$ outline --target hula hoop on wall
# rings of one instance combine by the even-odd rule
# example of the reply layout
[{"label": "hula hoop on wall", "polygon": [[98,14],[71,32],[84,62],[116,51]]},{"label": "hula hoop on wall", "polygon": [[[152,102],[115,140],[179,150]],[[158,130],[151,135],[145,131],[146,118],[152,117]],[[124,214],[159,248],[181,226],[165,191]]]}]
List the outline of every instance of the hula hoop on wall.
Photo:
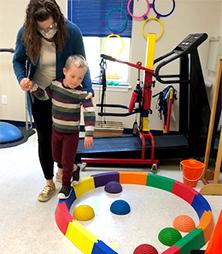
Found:
[{"label": "hula hoop on wall", "polygon": [[[128,17],[126,11],[121,8],[112,8],[107,14],[106,16],[107,26],[110,31],[114,33],[121,33],[126,29],[128,22]],[[119,29],[112,27],[110,23],[111,16],[112,16],[114,12],[118,12],[123,15],[125,19],[122,25],[122,26],[119,27]]]},{"label": "hula hoop on wall", "polygon": [[[110,55],[115,56],[120,55],[122,52],[124,48],[124,41],[120,35],[116,34],[112,34],[114,33],[110,34],[106,37],[104,39],[102,45],[102,52],[103,52]],[[112,37],[114,37],[118,38],[121,42],[121,46],[118,52],[114,54],[109,54],[111,53],[107,51],[106,46],[107,41]]]},{"label": "hula hoop on wall", "polygon": [[130,7],[132,0],[129,0],[127,4],[127,10],[130,16],[134,19],[140,21],[147,17],[150,10],[150,5],[149,0],[145,0],[147,5],[147,9],[145,13],[143,15],[139,16],[137,16],[133,15],[133,14],[130,9]]},{"label": "hula hoop on wall", "polygon": [[164,32],[164,25],[163,23],[159,18],[155,17],[150,17],[143,21],[142,28],[142,33],[144,38],[147,39],[147,34],[145,34],[145,27],[146,23],[147,23],[152,20],[153,20],[159,23],[161,30],[159,35],[157,35],[156,40],[159,40],[162,36]]},{"label": "hula hoop on wall", "polygon": [[155,4],[156,0],[153,0],[152,7],[154,11],[157,15],[157,17],[166,17],[172,14],[175,8],[175,0],[172,0],[172,4],[173,4],[171,11],[166,14],[162,14],[158,12],[155,6]]}]

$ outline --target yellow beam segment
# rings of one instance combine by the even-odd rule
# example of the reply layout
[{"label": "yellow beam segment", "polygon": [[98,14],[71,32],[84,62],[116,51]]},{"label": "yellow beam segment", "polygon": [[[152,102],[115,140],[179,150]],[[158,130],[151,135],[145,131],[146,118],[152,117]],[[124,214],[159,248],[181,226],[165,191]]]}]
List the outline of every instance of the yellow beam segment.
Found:
[{"label": "yellow beam segment", "polygon": [[76,197],[77,198],[78,198],[85,193],[93,189],[95,189],[94,178],[89,176],[90,177],[87,177],[83,179],[81,179],[77,185],[72,185],[74,189]]},{"label": "yellow beam segment", "polygon": [[69,223],[68,228],[66,232],[66,237],[78,248],[85,254],[91,254],[95,243],[98,241],[98,238],[95,236],[82,225],[77,221],[73,221]]}]

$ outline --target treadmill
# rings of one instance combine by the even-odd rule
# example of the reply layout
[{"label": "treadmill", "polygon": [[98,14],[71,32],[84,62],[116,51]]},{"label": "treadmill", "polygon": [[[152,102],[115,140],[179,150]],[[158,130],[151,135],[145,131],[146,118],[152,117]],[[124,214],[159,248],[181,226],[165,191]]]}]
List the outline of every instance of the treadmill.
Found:
[{"label": "treadmill", "polygon": [[[154,137],[155,157],[159,159],[182,159],[190,157],[200,157],[204,155],[206,141],[210,114],[210,109],[200,61],[198,52],[198,48],[208,37],[206,33],[199,33],[197,34],[190,34],[171,51],[164,55],[154,60],[154,71],[153,76],[162,84],[179,84],[179,127],[178,131],[170,132],[166,134],[155,131],[150,130]],[[82,162],[95,165],[120,164],[150,164],[141,160],[141,141],[139,136],[129,134],[116,137],[96,137],[94,140],[94,145],[92,149],[84,149],[84,140],[80,139],[77,152],[77,156],[81,158]],[[162,69],[173,61],[179,62],[179,74],[161,75]],[[145,147],[145,157],[149,158],[151,151],[151,146],[150,142],[146,142]]]}]

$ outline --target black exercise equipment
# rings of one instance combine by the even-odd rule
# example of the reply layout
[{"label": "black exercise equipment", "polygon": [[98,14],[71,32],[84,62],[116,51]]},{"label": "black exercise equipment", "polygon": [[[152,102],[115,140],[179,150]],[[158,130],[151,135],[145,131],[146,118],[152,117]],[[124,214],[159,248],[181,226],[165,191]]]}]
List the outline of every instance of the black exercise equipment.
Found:
[{"label": "black exercise equipment", "polygon": [[[160,83],[169,85],[172,84],[179,84],[179,128],[177,132],[171,132],[168,134],[161,134],[156,135],[154,131],[150,130],[154,134],[155,150],[155,155],[158,159],[177,158],[186,158],[189,156],[195,157],[204,155],[210,113],[210,109],[204,80],[201,65],[197,48],[207,39],[207,34],[202,33],[200,34],[190,34],[176,47],[170,52],[158,58],[154,62],[155,66],[153,75]],[[89,163],[95,163],[95,160],[84,160],[88,157],[95,158],[104,158],[117,157],[121,158],[125,155],[129,158],[134,158],[139,150],[141,150],[141,146],[139,138],[132,135],[126,136],[120,136],[122,137],[95,138],[94,148],[91,150],[84,149],[83,140],[80,140],[78,149],[78,153],[83,160]],[[164,67],[176,60],[179,62],[179,74],[162,75],[161,72]],[[150,154],[150,144],[146,143],[146,153]]]}]

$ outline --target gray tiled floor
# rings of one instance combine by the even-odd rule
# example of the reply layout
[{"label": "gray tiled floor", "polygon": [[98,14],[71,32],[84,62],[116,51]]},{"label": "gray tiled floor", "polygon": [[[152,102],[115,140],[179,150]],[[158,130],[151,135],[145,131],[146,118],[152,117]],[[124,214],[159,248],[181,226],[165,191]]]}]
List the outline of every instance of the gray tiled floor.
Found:
[{"label": "gray tiled floor", "polygon": [[[0,204],[0,216],[1,220],[0,227],[0,244],[1,254],[54,254],[75,254],[82,253],[69,242],[59,230],[56,225],[54,215],[57,202],[56,196],[46,203],[41,203],[37,201],[37,196],[44,184],[37,155],[37,146],[36,135],[32,135],[27,142],[19,146],[10,148],[5,148],[0,150],[0,159],[1,163],[0,176],[1,195]],[[170,193],[149,187],[130,185],[123,187],[123,192],[115,196],[108,195],[103,191],[102,187],[88,193],[76,201],[75,206],[82,204],[88,204],[93,207],[96,215],[94,219],[90,222],[84,223],[85,227],[116,250],[120,254],[132,254],[135,247],[142,243],[149,243],[156,247],[160,253],[167,248],[157,240],[158,232],[164,227],[171,226],[173,218],[181,214],[185,214],[190,215],[198,224],[198,217],[192,207],[182,200]],[[121,217],[116,216],[110,213],[109,208],[112,201],[117,198],[127,200],[131,207],[131,211],[128,215]],[[182,181],[182,176],[178,165],[166,165],[161,167],[158,174]],[[213,196],[205,196],[211,206],[216,221],[222,206],[221,197]],[[80,174],[82,178],[88,175],[98,173],[93,168],[89,168]],[[198,182],[197,190],[202,186],[202,182]],[[116,167],[112,170],[122,170]],[[137,171],[143,169],[132,169]],[[61,186],[57,184],[58,190]]]}]

